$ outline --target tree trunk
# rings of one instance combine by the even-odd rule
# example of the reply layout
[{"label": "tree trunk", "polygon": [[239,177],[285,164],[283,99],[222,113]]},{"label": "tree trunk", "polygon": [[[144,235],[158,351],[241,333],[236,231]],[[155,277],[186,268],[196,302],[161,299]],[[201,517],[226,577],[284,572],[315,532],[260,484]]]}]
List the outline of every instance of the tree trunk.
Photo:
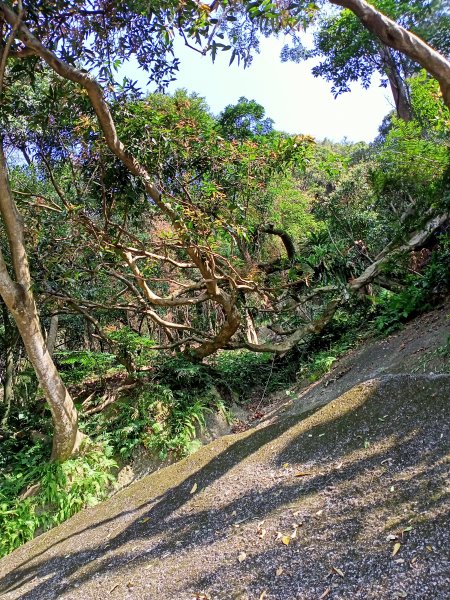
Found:
[{"label": "tree trunk", "polygon": [[1,427],[6,430],[8,421],[14,396],[13,390],[14,374],[14,356],[13,351],[14,347],[13,330],[10,322],[7,308],[3,301],[0,300],[2,307],[2,312],[4,327],[5,362],[5,371],[3,383],[4,394],[3,399],[4,406],[3,415],[1,421]]},{"label": "tree trunk", "polygon": [[42,332],[32,290],[32,284],[25,244],[22,218],[17,209],[10,190],[6,162],[0,137],[0,209],[11,257],[13,278],[11,276],[0,249],[0,293],[14,321],[21,336],[29,359],[35,371],[52,413],[54,429],[52,460],[64,461],[77,451],[84,436],[77,428],[77,413],[72,400],[59,374],[48,350]]},{"label": "tree trunk", "polygon": [[380,12],[373,6],[363,0],[328,0],[333,4],[349,9],[360,19],[364,26],[381,40],[386,45],[404,54],[414,61],[418,63],[432,75],[439,82],[444,102],[450,110],[450,62],[442,55],[417,36],[399,25],[394,21]]},{"label": "tree trunk", "polygon": [[36,373],[38,379],[51,410],[54,426],[53,444],[51,460],[64,461],[77,451],[84,436],[78,429],[78,422],[77,413],[72,400],[56,368],[41,331],[39,320],[34,300],[30,292],[24,294],[24,300],[15,306],[11,306],[10,310],[22,339],[29,359]]},{"label": "tree trunk", "polygon": [[48,351],[51,357],[53,355],[58,331],[59,317],[58,315],[53,315],[50,321],[50,325],[48,333],[46,342]]},{"label": "tree trunk", "polygon": [[388,78],[396,108],[397,116],[404,121],[410,121],[412,118],[412,108],[410,102],[407,88],[405,82],[400,73],[391,50],[385,44],[381,44],[380,53],[383,65],[383,70]]},{"label": "tree trunk", "polygon": [[259,342],[253,318],[248,308],[245,309],[246,331],[246,338],[249,343],[258,344]]}]

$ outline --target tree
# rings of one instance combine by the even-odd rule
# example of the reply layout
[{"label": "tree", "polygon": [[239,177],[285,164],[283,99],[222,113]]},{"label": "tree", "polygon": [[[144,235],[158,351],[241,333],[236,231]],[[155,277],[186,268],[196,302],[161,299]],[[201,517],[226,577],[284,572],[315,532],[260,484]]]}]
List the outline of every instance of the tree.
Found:
[{"label": "tree", "polygon": [[363,0],[330,0],[331,3],[349,9],[360,19],[363,25],[385,45],[404,54],[410,59],[418,63],[430,73],[439,83],[445,104],[450,108],[450,62],[415,34],[409,31],[379,11],[373,6]]},{"label": "tree", "polygon": [[219,116],[219,124],[223,134],[229,139],[245,139],[252,138],[259,135],[266,135],[273,131],[273,120],[269,118],[265,118],[265,111],[263,107],[254,100],[249,100],[245,97],[241,97],[236,105],[227,105]]},{"label": "tree", "polygon": [[[418,71],[418,64],[409,60],[405,55],[390,48],[366,28],[352,11],[345,9],[331,14],[319,15],[315,28],[313,50],[306,50],[301,44],[301,39],[293,38],[295,46],[283,48],[282,59],[297,61],[312,57],[320,57],[322,61],[311,69],[314,75],[324,77],[333,84],[332,91],[336,96],[350,90],[349,83],[353,81],[360,81],[364,87],[368,87],[375,72],[382,74],[382,85],[389,84],[395,104],[397,115],[404,120],[410,120],[412,116],[408,87],[405,80]],[[446,57],[450,49],[450,36],[445,36],[450,16],[442,10],[442,2],[433,0],[429,2],[405,2],[401,0],[379,0],[376,4],[377,8],[397,21],[397,23],[423,37]]]},{"label": "tree", "polygon": [[13,276],[10,273],[4,257],[0,253],[0,291],[4,301],[13,317],[18,330],[21,336],[29,358],[35,370],[52,412],[55,428],[53,443],[52,458],[56,460],[64,460],[77,450],[83,437],[77,426],[77,414],[71,398],[59,375],[43,337],[36,305],[32,289],[32,283],[25,244],[23,223],[10,191],[5,157],[2,144],[0,142],[0,210],[4,225],[11,257]]}]

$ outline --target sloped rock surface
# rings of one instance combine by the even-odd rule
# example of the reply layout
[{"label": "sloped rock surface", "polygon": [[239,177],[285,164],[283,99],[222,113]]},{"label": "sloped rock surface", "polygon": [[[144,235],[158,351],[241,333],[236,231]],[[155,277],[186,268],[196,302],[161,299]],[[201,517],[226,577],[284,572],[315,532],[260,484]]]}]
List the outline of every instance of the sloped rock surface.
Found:
[{"label": "sloped rock surface", "polygon": [[0,597],[12,599],[186,599],[367,599],[402,598],[436,600],[447,598],[450,585],[447,551],[450,547],[448,487],[450,375],[388,375],[368,379],[307,414],[286,416],[252,430],[218,439],[187,459],[144,478],[97,507],[83,511],[59,527],[26,544],[0,562]]}]

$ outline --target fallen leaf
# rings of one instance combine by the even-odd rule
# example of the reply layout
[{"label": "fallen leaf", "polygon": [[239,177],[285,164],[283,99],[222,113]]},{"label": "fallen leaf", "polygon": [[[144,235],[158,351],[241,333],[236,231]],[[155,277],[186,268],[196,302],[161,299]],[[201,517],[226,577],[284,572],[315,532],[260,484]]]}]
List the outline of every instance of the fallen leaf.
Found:
[{"label": "fallen leaf", "polygon": [[194,483],[194,484],[190,492],[190,494],[193,494],[197,491],[198,487],[197,483]]},{"label": "fallen leaf", "polygon": [[299,472],[295,474],[295,477],[302,477],[310,475],[310,473],[308,472]]},{"label": "fallen leaf", "polygon": [[395,543],[393,548],[392,555],[393,556],[394,556],[398,553],[401,548],[401,544],[398,542],[396,543]]},{"label": "fallen leaf", "polygon": [[323,600],[328,597],[331,592],[331,588],[329,586],[320,597],[319,600]]},{"label": "fallen leaf", "polygon": [[279,576],[284,572],[284,571],[283,567],[278,567],[276,570],[276,575]]},{"label": "fallen leaf", "polygon": [[262,528],[258,530],[257,535],[262,539],[264,538],[267,532],[266,529]]},{"label": "fallen leaf", "polygon": [[433,547],[429,545],[427,545],[426,548],[430,553],[433,552]]},{"label": "fallen leaf", "polygon": [[284,545],[288,546],[290,544],[291,538],[290,536],[283,536],[281,537],[281,541]]},{"label": "fallen leaf", "polygon": [[414,529],[413,528],[412,526],[407,526],[409,527],[404,528],[401,533],[402,533],[402,535],[405,533],[410,532]]},{"label": "fallen leaf", "polygon": [[142,519],[138,522],[141,523],[146,523],[150,518],[151,517],[147,517]]},{"label": "fallen leaf", "polygon": [[289,465],[289,463],[284,463],[283,466],[285,468],[287,468]]},{"label": "fallen leaf", "polygon": [[259,599],[260,600],[265,600],[263,599],[267,598],[267,592],[265,591],[263,591],[260,596]]},{"label": "fallen leaf", "polygon": [[246,553],[242,551],[242,553],[241,551],[238,556],[238,560],[241,564],[247,557]]},{"label": "fallen leaf", "polygon": [[315,516],[319,517],[320,516],[323,514],[324,510],[323,509],[318,511],[315,514]]},{"label": "fallen leaf", "polygon": [[332,569],[332,571],[341,577],[344,578],[344,574],[342,570],[337,567],[333,566]]}]

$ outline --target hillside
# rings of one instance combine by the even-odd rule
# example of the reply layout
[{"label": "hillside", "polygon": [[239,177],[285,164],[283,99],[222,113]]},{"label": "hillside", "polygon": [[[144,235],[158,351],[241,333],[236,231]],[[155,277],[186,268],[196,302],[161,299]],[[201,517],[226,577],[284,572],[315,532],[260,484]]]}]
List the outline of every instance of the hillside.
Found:
[{"label": "hillside", "polygon": [[0,562],[0,591],[5,599],[88,599],[113,598],[201,600],[212,599],[359,599],[410,598],[415,600],[446,599],[450,583],[447,554],[450,543],[448,524],[448,485],[450,375],[444,373],[449,363],[439,352],[449,332],[448,306],[413,321],[403,331],[382,341],[369,343],[343,358],[329,375],[306,390],[291,391],[288,401],[272,398],[272,412],[254,428],[218,439],[185,460],[147,476],[98,506],[81,512],[64,524],[21,547]]}]

